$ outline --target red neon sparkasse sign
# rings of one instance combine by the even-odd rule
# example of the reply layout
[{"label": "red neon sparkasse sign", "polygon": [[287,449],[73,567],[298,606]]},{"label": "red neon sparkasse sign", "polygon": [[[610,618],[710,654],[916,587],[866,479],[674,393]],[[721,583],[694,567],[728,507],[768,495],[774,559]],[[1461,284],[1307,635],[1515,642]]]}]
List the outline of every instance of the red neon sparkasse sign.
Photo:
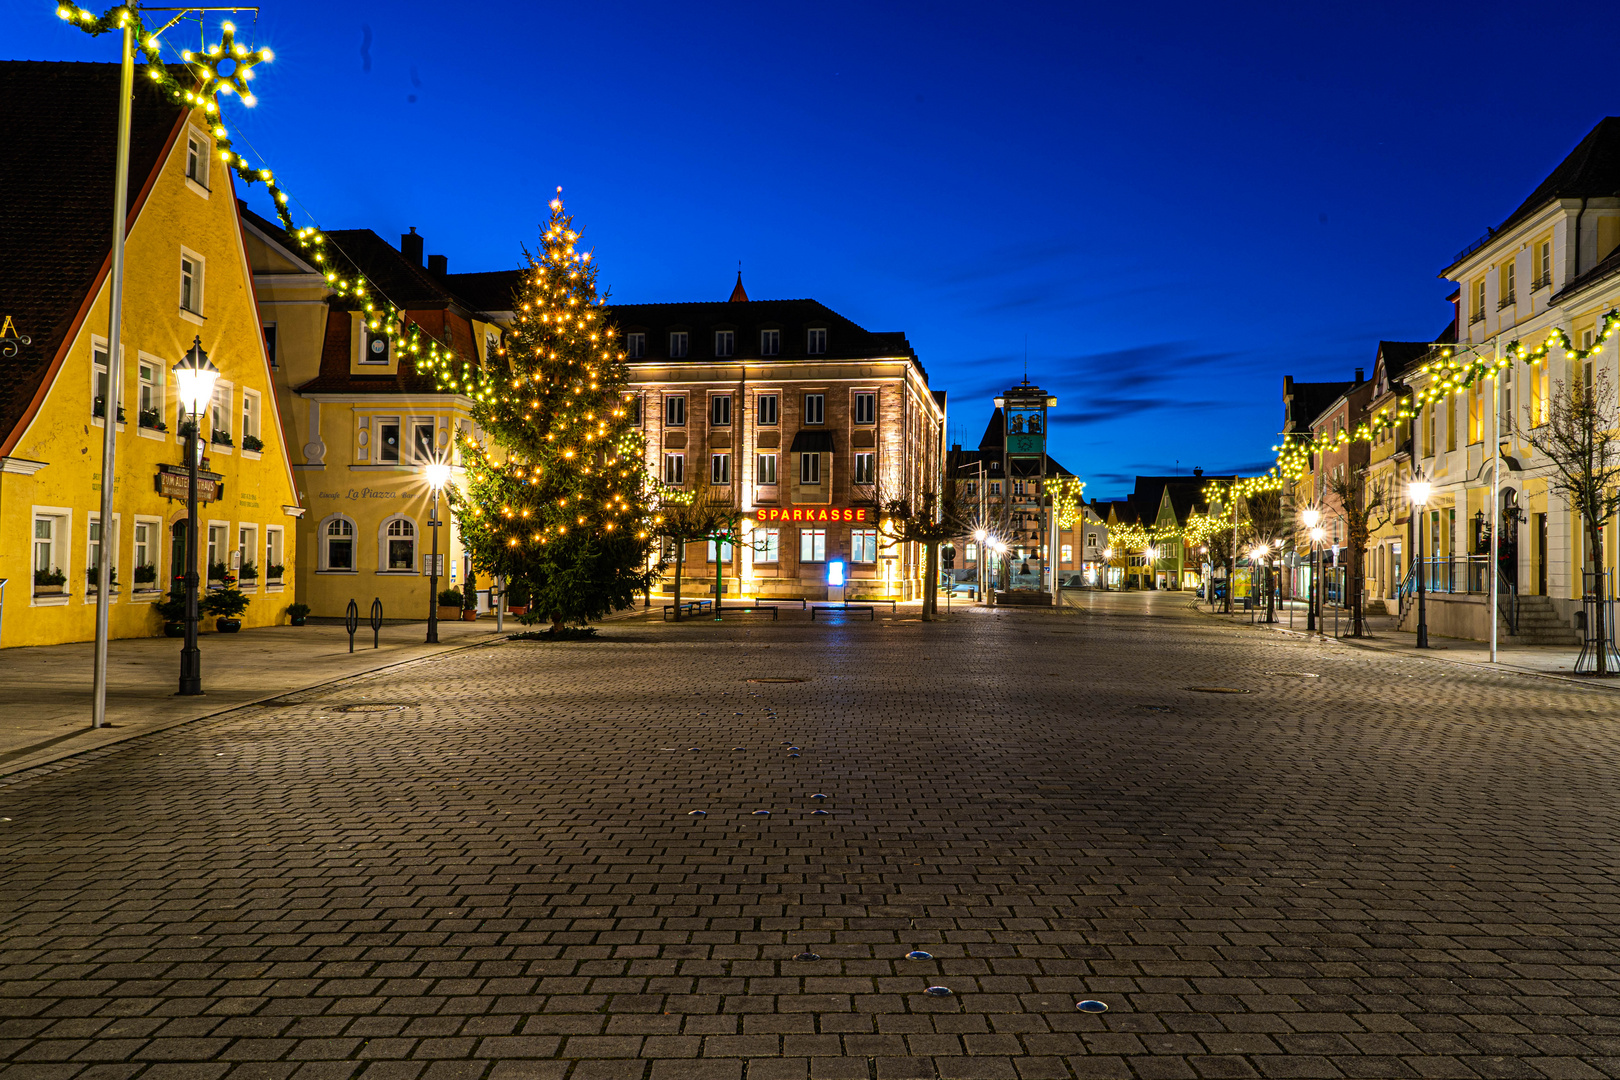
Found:
[{"label": "red neon sparkasse sign", "polygon": [[794,507],[760,507],[753,511],[760,522],[794,523],[799,522],[867,522],[873,519],[871,509],[863,507],[852,507],[798,506]]}]

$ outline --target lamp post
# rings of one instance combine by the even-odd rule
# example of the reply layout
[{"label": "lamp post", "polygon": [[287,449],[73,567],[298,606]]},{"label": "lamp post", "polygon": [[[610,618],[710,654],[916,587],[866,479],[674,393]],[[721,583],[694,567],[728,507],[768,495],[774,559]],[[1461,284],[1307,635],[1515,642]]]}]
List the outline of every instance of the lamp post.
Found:
[{"label": "lamp post", "polygon": [[[1327,532],[1318,525],[1310,530],[1313,561],[1312,586],[1315,613],[1320,617],[1320,628],[1325,634],[1325,616],[1321,611],[1325,594],[1321,579],[1321,546]],[[1312,627],[1308,625],[1308,630]]]},{"label": "lamp post", "polygon": [[425,478],[432,491],[432,500],[429,524],[432,531],[430,573],[430,602],[426,643],[438,643],[438,621],[437,617],[439,572],[438,517],[439,494],[448,481],[450,473],[449,464],[436,461],[427,465],[424,471]]},{"label": "lamp post", "polygon": [[1160,550],[1154,546],[1149,546],[1144,552],[1147,568],[1147,577],[1154,582],[1156,588],[1156,563],[1160,554]]},{"label": "lamp post", "polygon": [[188,472],[187,516],[184,578],[186,598],[185,615],[185,639],[182,651],[178,695],[202,695],[200,652],[198,645],[199,606],[198,537],[198,468],[202,445],[200,439],[201,412],[212,399],[214,385],[220,373],[201,346],[200,337],[194,336],[194,344],[182,360],[173,366],[180,402],[190,416],[190,432],[186,444]]},{"label": "lamp post", "polygon": [[1415,479],[1409,483],[1409,497],[1417,511],[1415,524],[1416,540],[1416,562],[1418,609],[1418,622],[1416,648],[1429,648],[1426,621],[1425,585],[1426,569],[1423,552],[1424,510],[1432,490],[1432,485],[1423,479]]},{"label": "lamp post", "polygon": [[986,544],[988,534],[981,528],[974,531],[973,535],[975,542],[976,584],[979,604],[985,603],[985,593],[986,567],[988,559],[988,551]]},{"label": "lamp post", "polygon": [[1302,520],[1310,534],[1312,543],[1310,563],[1311,580],[1307,592],[1307,632],[1315,631],[1316,627],[1316,615],[1315,600],[1318,574],[1316,544],[1322,515],[1319,509],[1307,508],[1301,514]]},{"label": "lamp post", "polygon": [[[1270,578],[1270,568],[1268,564],[1264,568],[1262,583],[1267,599],[1267,613],[1265,621],[1269,623],[1273,621],[1271,603],[1272,594]],[[1270,552],[1269,543],[1261,541],[1250,553],[1251,560],[1256,566],[1260,566],[1263,560],[1267,560]]]},{"label": "lamp post", "polygon": [[1104,564],[1102,572],[1104,591],[1111,591],[1110,586],[1112,547],[1107,545],[1102,552]]}]

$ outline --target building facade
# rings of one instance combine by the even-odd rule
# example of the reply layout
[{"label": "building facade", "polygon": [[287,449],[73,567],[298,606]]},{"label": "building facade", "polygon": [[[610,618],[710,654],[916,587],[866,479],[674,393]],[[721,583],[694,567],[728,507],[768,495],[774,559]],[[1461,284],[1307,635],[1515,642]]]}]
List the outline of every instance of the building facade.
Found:
[{"label": "building facade", "polygon": [[[940,495],[946,396],[929,388],[927,375],[903,333],[872,333],[813,300],[750,301],[739,280],[729,302],[615,305],[610,312],[621,333],[630,371],[631,402],[645,438],[648,471],[667,488],[720,497],[739,509],[746,533],[737,545],[689,544],[684,556],[686,596],[713,590],[717,568],[727,595],[824,598],[831,564],[843,562],[850,596],[920,597],[925,584],[925,554],[920,545],[897,541],[886,532],[881,507],[892,499]],[[670,546],[662,589],[672,591],[675,560]]]},{"label": "building facade", "polygon": [[[6,214],[0,216],[0,512],[1,645],[48,644],[92,639],[96,627],[92,570],[108,559],[114,574],[109,632],[116,637],[157,636],[164,626],[154,607],[184,568],[186,442],[173,367],[197,342],[221,372],[202,419],[204,496],[199,515],[199,560],[210,584],[234,573],[250,602],[241,620],[248,627],[278,623],[291,600],[301,502],[296,493],[250,278],[231,171],[219,164],[207,118],[167,101],[138,79],[133,110],[121,340],[109,349],[109,284],[118,66],[101,64],[0,62],[0,118],[10,149],[0,160]],[[113,518],[100,521],[102,442],[109,421],[116,437]]]}]

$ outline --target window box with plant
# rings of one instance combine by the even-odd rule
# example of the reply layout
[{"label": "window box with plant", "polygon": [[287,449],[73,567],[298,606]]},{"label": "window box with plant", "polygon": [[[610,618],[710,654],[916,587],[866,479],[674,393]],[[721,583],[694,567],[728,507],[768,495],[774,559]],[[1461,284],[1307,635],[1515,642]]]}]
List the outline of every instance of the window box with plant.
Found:
[{"label": "window box with plant", "polygon": [[[99,591],[100,567],[86,567],[87,586],[89,591]],[[110,567],[109,572],[109,583],[115,592],[118,584],[116,567]]]},{"label": "window box with plant", "polygon": [[304,626],[311,606],[301,603],[295,603],[287,606],[286,610],[291,626]]},{"label": "window box with plant", "polygon": [[[97,418],[104,418],[106,413],[106,404],[103,398],[99,397],[94,398],[93,407],[93,416]],[[122,423],[126,422],[126,417],[124,408],[120,405],[117,410],[117,422]]]},{"label": "window box with plant", "polygon": [[148,591],[156,591],[156,581],[157,571],[154,565],[148,564],[135,567],[134,578],[137,592]]},{"label": "window box with plant", "polygon": [[266,579],[268,584],[276,584],[282,582],[285,567],[281,564],[271,564],[266,567]]},{"label": "window box with plant", "polygon": [[34,571],[34,594],[39,595],[51,595],[62,594],[65,590],[66,574],[58,568],[38,569]]},{"label": "window box with plant", "polygon": [[214,445],[229,447],[234,445],[230,432],[222,429],[215,429],[211,434],[210,442]]},{"label": "window box with plant", "polygon": [[234,579],[227,564],[223,562],[217,562],[208,565],[207,577],[210,587],[214,587],[214,583],[218,582],[224,585],[234,585]]},{"label": "window box with plant", "polygon": [[239,576],[243,582],[250,582],[257,583],[260,575],[257,566],[250,562],[244,564],[240,567]]},{"label": "window box with plant", "polygon": [[246,452],[252,452],[257,453],[262,451],[264,445],[261,439],[256,436],[249,434],[244,434],[241,441],[241,449]]},{"label": "window box with plant", "polygon": [[140,428],[163,432],[168,430],[160,412],[155,409],[144,409],[138,413],[138,424]]},{"label": "window box with plant", "polygon": [[241,629],[240,616],[246,611],[251,599],[237,589],[228,585],[222,588],[212,590],[199,602],[202,612],[216,617],[216,629],[222,633],[235,633]]},{"label": "window box with plant", "polygon": [[449,588],[440,591],[438,595],[438,609],[437,616],[440,621],[452,621],[460,619],[463,605],[463,596],[460,590],[456,588]]},{"label": "window box with plant", "polygon": [[176,437],[184,441],[188,441],[197,433],[198,429],[197,424],[191,420],[185,420],[180,423],[176,432]]}]

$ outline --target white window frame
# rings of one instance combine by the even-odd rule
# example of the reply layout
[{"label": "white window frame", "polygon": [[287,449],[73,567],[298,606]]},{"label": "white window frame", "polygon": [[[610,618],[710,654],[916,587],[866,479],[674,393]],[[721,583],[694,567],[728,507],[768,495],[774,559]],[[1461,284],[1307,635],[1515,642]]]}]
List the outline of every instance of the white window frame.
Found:
[{"label": "white window frame", "polygon": [[710,486],[729,486],[731,482],[730,469],[731,454],[727,451],[711,452],[711,463]]},{"label": "white window frame", "polygon": [[[853,394],[852,409],[852,423],[859,426],[868,426],[876,424],[877,404],[877,391],[858,391]],[[863,404],[867,415],[863,418]]]},{"label": "white window frame", "polygon": [[686,427],[686,394],[669,394],[664,397],[664,427]]},{"label": "white window frame", "polygon": [[669,487],[684,487],[684,452],[676,451],[666,451],[664,455],[663,483]]},{"label": "white window frame", "polygon": [[[230,522],[210,519],[205,524],[206,545],[202,554],[201,576],[205,582],[220,580],[212,577],[212,567],[222,562],[218,556],[226,552],[234,552],[235,548],[231,542]],[[222,563],[230,570],[230,562],[228,554]]]},{"label": "white window frame", "polygon": [[[228,454],[232,452],[236,435],[230,420],[234,419],[235,385],[221,379],[216,381],[206,414],[210,426],[206,433],[198,432],[202,437],[202,444],[208,452]],[[234,440],[232,445],[213,443],[213,435],[215,431],[223,431]],[[224,426],[220,425],[216,420],[224,420]]]},{"label": "white window frame", "polygon": [[[244,442],[249,435],[262,441],[261,429],[262,425],[262,402],[260,392],[244,388],[242,395],[242,418],[241,431],[237,438],[239,444]],[[260,456],[261,451],[251,451],[242,446],[243,454],[255,457]]]},{"label": "white window frame", "polygon": [[689,332],[679,332],[673,331],[668,334],[669,342],[669,357],[673,359],[686,358],[689,353]]},{"label": "white window frame", "polygon": [[771,357],[780,355],[780,345],[781,331],[777,329],[761,329],[760,334],[760,356],[765,357]]},{"label": "white window frame", "polygon": [[817,426],[825,424],[825,393],[805,393],[803,397],[803,411],[801,417],[801,424],[808,426]]},{"label": "white window frame", "polygon": [[[775,392],[757,394],[756,399],[756,426],[771,427],[779,426],[780,420],[780,395]],[[768,411],[769,419],[765,418]]]},{"label": "white window frame", "polygon": [[30,516],[30,532],[29,587],[32,592],[32,573],[38,569],[36,523],[43,519],[51,520],[50,556],[48,569],[58,570],[66,576],[62,594],[33,595],[30,606],[58,606],[68,603],[73,590],[72,535],[74,513],[71,508],[33,505]]},{"label": "white window frame", "polygon": [[[377,464],[401,465],[407,460],[405,454],[406,442],[402,435],[409,428],[406,419],[396,415],[361,417],[362,422],[369,420],[369,435],[362,443],[362,451],[360,457]],[[391,458],[382,457],[384,447],[382,431],[385,425],[392,425],[395,430],[395,447]],[[362,431],[368,431],[363,425]]]},{"label": "white window frame", "polygon": [[735,355],[735,332],[730,330],[716,330],[714,334],[715,357],[720,358],[728,358]]},{"label": "white window frame", "polygon": [[802,526],[799,530],[799,561],[801,563],[826,562],[826,529],[817,527],[808,528]]},{"label": "white window frame", "polygon": [[[235,552],[240,558],[239,565],[234,567],[238,581],[238,588],[244,591],[257,591],[264,579],[263,565],[258,561],[258,542],[259,530],[257,524],[246,522],[237,522],[237,539]],[[242,569],[251,564],[258,574],[251,580],[242,576]],[[246,534],[246,542],[244,545],[244,534]]]},{"label": "white window frame", "polygon": [[800,457],[800,485],[805,486],[819,486],[821,482],[821,452],[801,452]]},{"label": "white window frame", "polygon": [[[391,575],[411,575],[420,576],[427,564],[429,556],[422,553],[421,546],[422,528],[414,519],[404,513],[396,513],[388,516],[379,523],[377,535],[378,545],[377,573]],[[391,542],[396,540],[409,540],[411,547],[411,555],[408,568],[394,568],[390,548]],[[391,530],[397,525],[402,527],[401,533],[396,535]],[[402,532],[408,528],[409,534]]]},{"label": "white window frame", "polygon": [[209,136],[195,125],[188,125],[187,130],[186,163],[183,172],[187,187],[200,196],[206,199],[210,197],[209,177],[213,152],[213,143]]},{"label": "white window frame", "polygon": [[[105,529],[100,539],[91,541],[91,532],[100,526],[100,511],[87,512],[86,533],[85,585],[84,592],[86,602],[93,602],[96,594],[92,592],[88,576],[90,567],[100,563],[92,564],[92,549],[97,549],[103,557],[110,552],[114,572],[118,571],[120,528],[120,513],[114,512],[109,544]],[[115,598],[120,590],[118,585],[114,584],[110,592]]]},{"label": "white window frame", "polygon": [[[734,556],[734,548],[732,543],[728,541],[720,545],[721,560],[723,564],[730,564]],[[711,564],[715,563],[716,547],[716,542],[713,538],[706,540],[706,561]]]},{"label": "white window frame", "polygon": [[278,368],[278,323],[274,320],[261,321],[262,336],[268,364],[273,369]]},{"label": "white window frame", "polygon": [[726,428],[731,427],[732,403],[732,396],[728,393],[711,395],[709,401],[709,427]]},{"label": "white window frame", "polygon": [[[160,358],[137,350],[137,364],[135,369],[137,377],[136,430],[139,436],[163,441],[173,432],[144,427],[140,423],[140,415],[142,410],[141,395],[149,390],[157,421],[167,426],[167,406],[168,364]],[[141,380],[140,371],[143,365],[151,370],[152,376],[150,380]]]},{"label": "white window frame", "polygon": [[1073,562],[1073,544],[1060,544],[1060,562]]},{"label": "white window frame", "polygon": [[[201,324],[205,321],[206,273],[206,258],[182,245],[180,249],[180,260],[178,269],[179,301],[178,307],[180,316],[186,320]],[[192,265],[190,288],[190,307],[186,305],[187,291],[185,265],[189,261]]]},{"label": "white window frame", "polygon": [[[357,524],[353,518],[345,514],[337,513],[328,516],[319,523],[316,534],[318,565],[317,573],[346,574],[358,574],[358,531]],[[349,541],[351,566],[347,568],[333,568],[330,564],[330,542],[333,538],[328,535],[331,524],[344,521],[349,527],[349,532],[345,538]]]},{"label": "white window frame", "polygon": [[975,563],[978,561],[977,554],[977,542],[973,541],[967,541],[965,549],[965,561],[969,563]]},{"label": "white window frame", "polygon": [[[131,592],[163,592],[165,581],[163,562],[163,555],[165,546],[164,523],[160,517],[135,515],[132,533],[129,576]],[[139,553],[140,545],[139,534],[142,529],[148,530],[147,556],[154,571],[154,580],[149,583],[138,583],[134,577],[135,572],[142,564]]]},{"label": "white window frame", "polygon": [[[281,588],[286,579],[285,560],[285,527],[266,525],[265,530],[265,540],[261,557],[262,577],[268,590],[276,590]],[[272,565],[283,565],[283,576],[278,579],[271,579],[268,568]]]},{"label": "white window frame", "polygon": [[876,528],[859,528],[851,530],[851,563],[874,564],[878,561],[879,538]]},{"label": "white window frame", "polygon": [[642,332],[634,332],[626,334],[626,354],[628,359],[643,359],[646,354],[646,334]]},{"label": "white window frame", "polygon": [[[439,429],[437,417],[432,416],[411,416],[406,427],[410,434],[409,447],[410,454],[408,463],[419,466],[430,464],[437,460],[439,449]],[[426,450],[419,446],[417,435],[421,428],[427,428],[431,433]]]},{"label": "white window frame", "polygon": [[852,477],[851,482],[858,484],[870,484],[875,483],[875,451],[861,451],[854,454]]},{"label": "white window frame", "polygon": [[755,537],[750,544],[755,554],[753,560],[755,564],[776,564],[780,558],[780,529],[773,527],[755,529]]},{"label": "white window frame", "polygon": [[756,469],[756,485],[776,488],[778,481],[777,475],[778,469],[778,456],[776,452],[762,453],[757,454]]},{"label": "white window frame", "polygon": [[[121,378],[113,385],[109,362],[111,354],[104,337],[93,335],[91,339],[91,374],[90,397],[92,424],[102,426],[109,411],[116,418],[116,409],[123,409]],[[105,403],[103,417],[94,416],[95,400],[100,395],[101,383],[105,380],[108,384],[106,396],[114,400]],[[119,363],[119,373],[121,377],[123,365]],[[119,421],[119,431],[124,421]],[[97,355],[104,358],[98,362]]]},{"label": "white window frame", "polygon": [[817,327],[807,329],[806,349],[807,355],[824,355],[827,350],[827,329],[823,327]]}]

